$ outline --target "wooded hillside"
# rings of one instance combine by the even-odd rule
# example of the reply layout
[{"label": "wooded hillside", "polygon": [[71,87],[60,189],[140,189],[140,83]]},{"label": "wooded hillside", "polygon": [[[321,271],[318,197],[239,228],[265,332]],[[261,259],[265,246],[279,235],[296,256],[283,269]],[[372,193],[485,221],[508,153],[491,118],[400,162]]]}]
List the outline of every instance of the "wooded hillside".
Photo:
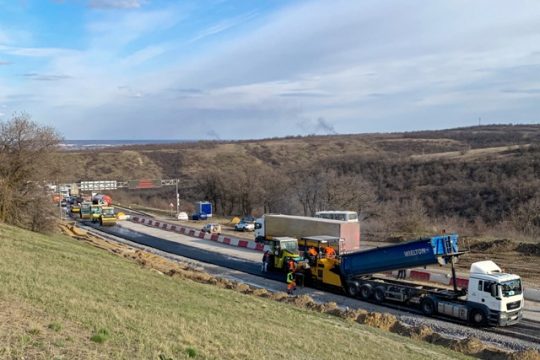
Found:
[{"label": "wooded hillside", "polygon": [[[69,180],[108,179],[123,180],[143,178],[179,178],[181,182],[181,195],[186,204],[199,200],[212,200],[218,213],[225,215],[258,214],[273,212],[309,215],[318,210],[343,209],[360,211],[372,231],[384,237],[397,233],[420,233],[440,226],[461,227],[478,230],[500,227],[534,238],[540,225],[540,125],[493,125],[446,130],[404,133],[315,136],[229,142],[203,142],[182,144],[134,146],[102,150],[67,152],[63,154],[66,163],[70,164]],[[175,195],[171,189],[164,189],[113,194],[118,198],[165,208]]]}]

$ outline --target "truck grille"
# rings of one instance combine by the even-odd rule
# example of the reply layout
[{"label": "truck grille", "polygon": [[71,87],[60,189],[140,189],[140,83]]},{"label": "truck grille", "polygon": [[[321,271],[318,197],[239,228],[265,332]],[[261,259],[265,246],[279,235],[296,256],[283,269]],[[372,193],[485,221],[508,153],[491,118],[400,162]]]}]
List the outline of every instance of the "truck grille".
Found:
[{"label": "truck grille", "polygon": [[521,301],[515,301],[517,302],[508,303],[507,306],[507,310],[511,310],[519,308],[521,304]]}]

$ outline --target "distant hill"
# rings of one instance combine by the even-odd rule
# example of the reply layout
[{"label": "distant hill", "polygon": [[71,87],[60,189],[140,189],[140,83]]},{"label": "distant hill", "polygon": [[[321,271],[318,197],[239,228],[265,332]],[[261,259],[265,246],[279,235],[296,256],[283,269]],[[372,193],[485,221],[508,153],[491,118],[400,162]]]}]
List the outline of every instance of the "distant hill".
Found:
[{"label": "distant hill", "polygon": [[[406,215],[384,213],[380,205],[403,210],[413,203],[419,205],[422,216],[429,218],[454,217],[469,221],[491,224],[514,221],[524,205],[539,197],[540,181],[540,125],[489,125],[444,130],[395,133],[336,135],[276,138],[250,141],[206,141],[191,143],[133,145],[107,149],[65,152],[61,154],[67,166],[64,176],[66,180],[124,180],[146,178],[177,178],[181,180],[182,198],[188,202],[205,199],[213,201],[218,212],[227,215],[270,211],[287,213],[308,214],[318,209],[343,208],[361,211],[368,216],[393,217],[402,218]],[[120,196],[147,202],[161,198],[165,207],[170,201],[170,189]]]}]

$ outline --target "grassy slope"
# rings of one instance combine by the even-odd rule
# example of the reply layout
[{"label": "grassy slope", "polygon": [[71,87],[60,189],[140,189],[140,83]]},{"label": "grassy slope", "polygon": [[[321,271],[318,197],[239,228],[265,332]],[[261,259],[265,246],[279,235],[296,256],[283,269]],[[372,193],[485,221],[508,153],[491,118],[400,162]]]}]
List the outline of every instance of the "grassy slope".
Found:
[{"label": "grassy slope", "polygon": [[[187,357],[187,349],[194,349],[198,358],[243,359],[266,358],[320,359],[443,358],[463,356],[448,350],[321,314],[309,312],[287,305],[177,278],[172,278],[139,267],[134,263],[62,236],[46,237],[0,224],[0,322],[0,358],[132,358],[157,359],[161,355],[174,359]],[[105,329],[111,336],[106,342],[99,344],[88,339],[101,329]]]}]

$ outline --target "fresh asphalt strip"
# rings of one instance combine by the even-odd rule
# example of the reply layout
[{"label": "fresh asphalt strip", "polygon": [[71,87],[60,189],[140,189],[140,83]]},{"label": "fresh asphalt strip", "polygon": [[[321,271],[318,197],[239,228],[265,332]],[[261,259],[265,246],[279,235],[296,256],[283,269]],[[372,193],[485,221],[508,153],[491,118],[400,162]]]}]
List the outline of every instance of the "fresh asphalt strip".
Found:
[{"label": "fresh asphalt strip", "polygon": [[84,225],[90,225],[100,231],[116,236],[121,237],[139,244],[147,246],[173,254],[178,255],[195,260],[239,271],[273,280],[285,282],[285,274],[273,273],[261,273],[262,254],[261,255],[261,263],[256,263],[252,261],[242,259],[219,253],[188,246],[177,242],[167,240],[153,236],[140,233],[124,228],[115,225],[110,227],[87,223]]}]

